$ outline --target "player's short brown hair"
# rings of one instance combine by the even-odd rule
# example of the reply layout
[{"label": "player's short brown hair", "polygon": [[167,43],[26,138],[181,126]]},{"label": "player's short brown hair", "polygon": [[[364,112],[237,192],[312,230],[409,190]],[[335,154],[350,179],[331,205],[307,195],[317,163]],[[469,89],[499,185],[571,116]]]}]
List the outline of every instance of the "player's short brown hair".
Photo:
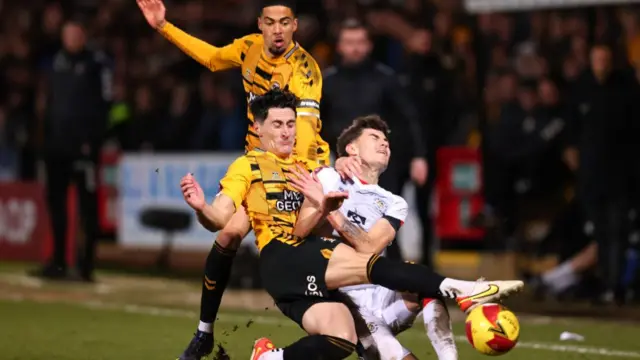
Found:
[{"label": "player's short brown hair", "polygon": [[292,109],[296,114],[298,99],[294,94],[287,90],[282,90],[278,88],[275,88],[262,95],[258,96],[249,103],[249,108],[254,118],[254,120],[261,124],[264,122],[268,115],[270,109],[275,108],[279,108],[281,109],[288,108]]},{"label": "player's short brown hair", "polygon": [[388,136],[390,132],[388,125],[379,115],[374,114],[356,118],[349,127],[344,130],[338,138],[337,143],[337,153],[338,157],[348,156],[346,149],[348,145],[357,140],[362,134],[365,129],[369,129],[378,130]]}]

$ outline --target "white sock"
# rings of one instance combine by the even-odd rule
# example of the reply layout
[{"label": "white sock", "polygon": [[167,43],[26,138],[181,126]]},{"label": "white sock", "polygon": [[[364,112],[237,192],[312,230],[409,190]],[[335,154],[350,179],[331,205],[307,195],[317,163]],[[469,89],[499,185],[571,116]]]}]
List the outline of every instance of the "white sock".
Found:
[{"label": "white sock", "polygon": [[445,278],[440,285],[440,290],[443,296],[450,298],[454,298],[461,295],[470,294],[474,289],[477,283],[478,282],[472,281],[467,281],[448,278]]},{"label": "white sock", "polygon": [[283,360],[283,356],[284,352],[283,349],[277,348],[279,349],[274,349],[264,353],[259,357],[259,360]]},{"label": "white sock", "polygon": [[444,303],[438,299],[434,299],[427,303],[423,310],[423,320],[427,334],[436,353],[439,360],[457,360],[458,356],[452,329],[451,319]]},{"label": "white sock", "polygon": [[414,318],[416,314],[415,314],[408,309],[403,299],[401,299],[396,301],[389,306],[384,309],[382,313],[382,316],[385,322],[388,326],[392,326],[395,323],[401,324],[405,324],[409,319]]},{"label": "white sock", "polygon": [[208,333],[212,333],[213,331],[213,327],[212,323],[207,323],[200,321],[198,326],[198,330],[202,332]]},{"label": "white sock", "polygon": [[544,273],[541,280],[555,292],[559,292],[564,290],[578,282],[578,276],[575,272],[569,261],[566,261],[553,269]]}]

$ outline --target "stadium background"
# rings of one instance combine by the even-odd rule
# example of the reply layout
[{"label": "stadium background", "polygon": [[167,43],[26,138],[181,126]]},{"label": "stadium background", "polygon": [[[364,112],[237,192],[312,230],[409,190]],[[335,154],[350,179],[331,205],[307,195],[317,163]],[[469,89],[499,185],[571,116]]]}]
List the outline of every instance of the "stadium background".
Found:
[{"label": "stadium background", "polygon": [[[394,69],[405,85],[414,80],[410,65],[416,58],[435,59],[431,78],[419,79],[427,85],[435,79],[446,84],[446,114],[422,119],[439,140],[436,161],[429,164],[432,172],[438,171],[431,207],[438,241],[426,245],[414,211],[400,235],[400,243],[407,260],[420,260],[424,245],[441,249],[435,256],[435,265],[446,274],[471,278],[479,276],[533,278],[580,251],[590,233],[586,218],[566,219],[560,215],[580,205],[575,196],[575,184],[580,181],[575,160],[569,152],[573,119],[558,110],[573,97],[571,84],[589,67],[590,45],[605,42],[613,49],[615,67],[637,85],[640,76],[640,33],[639,6],[621,1],[606,7],[591,1],[544,2],[468,1],[468,9],[483,11],[479,14],[469,14],[463,1],[364,1],[308,0],[298,4],[300,27],[295,37],[325,69],[337,62],[334,50],[336,31],[343,18],[360,16],[374,32],[374,58]],[[90,47],[106,51],[114,65],[113,102],[102,156],[98,195],[101,238],[98,254],[100,266],[172,274],[198,272],[214,237],[194,223],[172,237],[168,263],[157,264],[161,248],[169,243],[165,233],[141,224],[142,211],[150,209],[175,209],[188,211],[177,186],[180,176],[192,171],[211,197],[217,190],[218,182],[229,164],[242,150],[245,131],[245,100],[237,72],[210,73],[149,28],[133,2],[123,0],[58,2],[36,1],[0,2],[0,177],[0,261],[43,261],[50,253],[51,231],[45,205],[43,164],[44,76],[60,46],[59,30],[66,19],[80,19],[87,24]],[[186,31],[218,46],[256,30],[255,21],[259,2],[250,0],[196,1],[167,1],[168,17]],[[234,287],[257,287],[254,255],[250,236],[235,264]],[[560,118],[561,122],[539,146],[529,147],[527,143],[500,142],[517,134],[503,124],[513,121],[538,130],[521,130],[532,136]],[[635,273],[637,233],[628,231],[628,253],[617,261],[628,263],[630,275]],[[511,111],[521,95],[539,100],[533,112]],[[76,195],[70,190],[70,225],[77,226]],[[414,186],[407,183],[404,196],[415,209]],[[640,165],[637,161],[627,163],[631,183]],[[398,32],[392,24],[400,23],[414,30],[407,36]],[[69,236],[70,245],[83,241],[80,232]],[[637,100],[640,93],[632,86],[629,95]],[[633,187],[625,196],[635,201]],[[628,276],[630,289],[634,286],[634,276]],[[581,231],[552,231],[558,227]],[[73,245],[67,257],[75,257]]]}]

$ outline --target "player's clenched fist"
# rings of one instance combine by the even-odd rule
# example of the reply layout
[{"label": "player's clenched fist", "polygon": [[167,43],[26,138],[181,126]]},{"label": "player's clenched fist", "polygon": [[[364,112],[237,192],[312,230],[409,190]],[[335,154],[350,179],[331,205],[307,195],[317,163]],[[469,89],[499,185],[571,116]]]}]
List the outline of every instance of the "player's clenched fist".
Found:
[{"label": "player's clenched fist", "polygon": [[188,174],[182,178],[180,184],[184,199],[190,207],[197,211],[201,211],[206,205],[206,201],[204,193],[200,185],[195,179],[192,174]]},{"label": "player's clenched fist", "polygon": [[166,10],[162,0],[137,0],[137,3],[149,25],[156,29],[161,27],[166,22],[165,18]]}]

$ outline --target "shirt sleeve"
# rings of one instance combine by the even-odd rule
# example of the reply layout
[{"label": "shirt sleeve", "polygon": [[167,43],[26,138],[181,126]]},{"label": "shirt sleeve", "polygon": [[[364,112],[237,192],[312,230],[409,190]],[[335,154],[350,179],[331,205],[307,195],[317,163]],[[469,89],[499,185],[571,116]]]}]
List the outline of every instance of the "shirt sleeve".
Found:
[{"label": "shirt sleeve", "polygon": [[216,47],[208,43],[188,34],[172,24],[168,22],[158,31],[166,38],[178,47],[185,53],[212,71],[218,71],[241,66],[244,52],[253,38],[260,36],[256,34],[249,35],[235,40],[232,43],[222,47]]},{"label": "shirt sleeve", "polygon": [[223,194],[232,199],[237,210],[239,208],[245,199],[251,185],[251,166],[248,160],[244,155],[235,160],[229,167],[225,175],[220,182],[220,190],[217,196]]},{"label": "shirt sleeve", "polygon": [[400,196],[394,195],[392,204],[388,208],[383,217],[389,222],[397,232],[404,223],[408,214],[408,205],[406,201]]},{"label": "shirt sleeve", "polygon": [[324,194],[326,194],[332,191],[339,191],[339,186],[342,180],[340,176],[334,168],[330,167],[320,167],[315,170],[315,174],[317,178],[322,185]]},{"label": "shirt sleeve", "polygon": [[322,95],[322,76],[318,65],[311,57],[307,55],[306,60],[301,60],[301,64],[297,65],[292,77],[289,90],[295,94],[299,99],[297,107],[297,120],[296,153],[304,157],[315,159],[317,156],[317,149],[318,137],[321,130],[322,124],[320,120],[320,102]]}]

